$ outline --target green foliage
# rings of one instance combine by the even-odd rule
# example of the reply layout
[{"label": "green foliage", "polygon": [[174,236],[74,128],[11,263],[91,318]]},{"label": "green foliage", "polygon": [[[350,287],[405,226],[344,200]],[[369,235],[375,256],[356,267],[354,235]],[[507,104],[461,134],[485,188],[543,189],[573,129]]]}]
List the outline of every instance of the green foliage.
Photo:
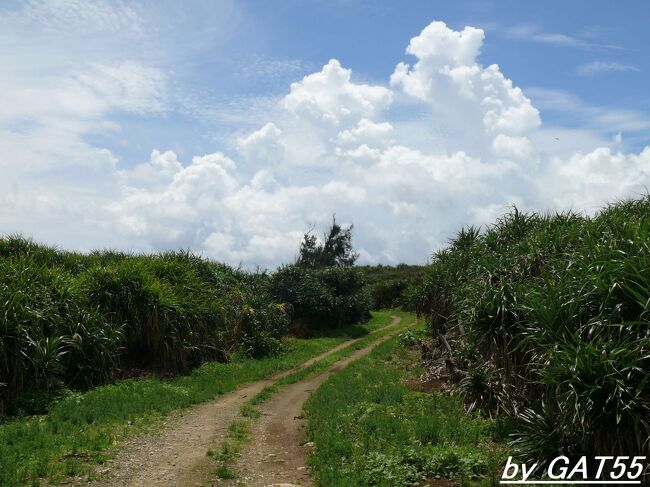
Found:
[{"label": "green foliage", "polygon": [[287,303],[292,306],[294,318],[299,322],[324,326],[337,326],[366,320],[369,318],[370,300],[361,272],[352,267],[307,268],[296,265],[288,265],[280,268],[271,278],[271,287],[274,298],[282,302]]},{"label": "green foliage", "polygon": [[369,320],[370,299],[362,273],[352,267],[357,256],[352,247],[352,226],[343,229],[333,217],[331,226],[325,234],[321,244],[311,232],[305,234],[296,264],[282,266],[271,277],[271,293],[276,300],[287,305],[293,314],[294,323],[298,328],[312,325],[321,326],[335,326]]},{"label": "green foliage", "polygon": [[132,367],[166,373],[185,372],[207,360],[226,360],[235,352],[258,356],[276,353],[280,347],[280,338],[287,331],[288,317],[284,307],[273,302],[269,292],[269,277],[264,274],[248,274],[185,252],[170,252],[158,255],[130,255],[107,251],[85,255],[61,251],[36,244],[20,237],[0,238],[0,415],[7,404],[14,410],[25,410],[23,406],[10,404],[26,393],[55,391],[64,386],[83,389],[112,380]]},{"label": "green foliage", "polygon": [[399,338],[393,338],[378,347],[369,355],[329,378],[309,399],[305,408],[309,420],[307,433],[317,446],[310,460],[314,470],[317,484],[330,487],[343,486],[379,486],[392,487],[414,485],[429,477],[477,480],[491,476],[501,463],[503,451],[491,442],[495,432],[494,422],[475,416],[467,416],[458,398],[437,392],[427,393],[413,392],[400,384],[404,378],[412,378],[412,356],[398,344]]},{"label": "green foliage", "polygon": [[352,266],[358,257],[352,246],[352,234],[353,226],[351,225],[347,228],[341,227],[333,216],[331,225],[325,233],[323,237],[323,242],[319,243],[317,237],[310,232],[306,233],[300,246],[297,262],[297,266],[314,268],[337,267],[348,267]]},{"label": "green foliage", "polygon": [[419,344],[420,340],[425,337],[420,336],[421,334],[416,331],[412,330],[407,330],[400,332],[397,336],[400,345],[407,347],[413,347]]},{"label": "green foliage", "polygon": [[223,465],[220,465],[216,470],[215,472],[218,478],[223,479],[232,479],[236,478],[236,474],[235,473],[232,469],[227,466]]},{"label": "green foliage", "polygon": [[650,455],[650,207],[650,197],[611,205],[591,218],[572,213],[539,214],[511,211],[482,233],[473,228],[461,231],[448,247],[436,253],[419,290],[419,313],[427,317],[430,334],[455,366],[465,371],[457,387],[470,404],[489,413],[506,412],[520,421],[514,445],[527,460],[545,461],[559,453],[573,455],[596,453],[603,455]]},{"label": "green foliage", "polygon": [[372,302],[372,310],[399,308],[414,312],[418,294],[414,294],[418,289],[424,275],[426,266],[401,264],[394,266],[379,265],[374,266],[358,266],[357,268],[363,273],[370,291]]}]

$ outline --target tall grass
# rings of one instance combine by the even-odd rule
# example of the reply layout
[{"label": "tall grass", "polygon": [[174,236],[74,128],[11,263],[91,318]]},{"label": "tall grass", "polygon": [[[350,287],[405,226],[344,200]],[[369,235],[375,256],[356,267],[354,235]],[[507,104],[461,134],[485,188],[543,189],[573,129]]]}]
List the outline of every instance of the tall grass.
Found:
[{"label": "tall grass", "polygon": [[78,254],[39,245],[20,237],[0,238],[0,416],[5,409],[41,412],[44,394],[54,394],[66,387],[85,389],[139,369],[164,373],[183,372],[207,360],[225,360],[238,350],[256,357],[276,351],[288,324],[288,317],[284,307],[273,300],[268,290],[270,278],[265,274],[249,274],[186,252],[172,252],[156,255],[132,255],[109,251]]},{"label": "tall grass", "polygon": [[430,333],[452,368],[460,390],[471,404],[490,414],[508,413],[518,419],[519,427],[514,444],[522,456],[544,462],[557,454],[650,455],[650,197],[612,204],[591,218],[574,213],[522,213],[515,208],[483,232],[475,228],[463,229],[446,249],[436,253],[418,295],[419,312],[427,316]]}]

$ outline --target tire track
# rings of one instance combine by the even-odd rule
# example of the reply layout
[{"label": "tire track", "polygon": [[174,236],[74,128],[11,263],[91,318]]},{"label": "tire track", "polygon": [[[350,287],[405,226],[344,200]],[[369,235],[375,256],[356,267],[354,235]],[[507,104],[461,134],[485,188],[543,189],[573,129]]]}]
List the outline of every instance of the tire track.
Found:
[{"label": "tire track", "polygon": [[[165,420],[161,429],[151,433],[147,433],[128,438],[121,443],[119,453],[102,468],[98,468],[97,472],[103,476],[99,479],[88,484],[99,487],[120,485],[133,487],[164,486],[184,486],[205,485],[214,474],[214,462],[206,457],[206,452],[216,444],[222,443],[226,439],[230,423],[238,418],[241,406],[251,398],[276,381],[290,374],[300,370],[364,338],[362,337],[346,341],[306,361],[298,366],[276,374],[270,377],[246,384],[234,391],[218,396],[214,400],[193,406],[178,415],[172,415]],[[399,322],[399,318],[394,317],[390,324],[373,331],[371,335],[393,326]],[[89,485],[85,482],[80,481],[75,485]]]},{"label": "tire track", "polygon": [[[304,445],[304,435],[305,421],[302,415],[303,405],[313,391],[317,389],[328,377],[344,368],[352,362],[368,354],[377,346],[392,337],[397,330],[385,335],[333,364],[319,375],[285,386],[259,407],[262,414],[259,420],[251,426],[251,442],[243,448],[234,466],[237,478],[233,480],[214,480],[211,486],[236,486],[242,482],[248,487],[306,487],[312,485],[309,473],[306,467],[307,456],[310,445]],[[394,317],[390,326],[398,325],[400,318]]]}]

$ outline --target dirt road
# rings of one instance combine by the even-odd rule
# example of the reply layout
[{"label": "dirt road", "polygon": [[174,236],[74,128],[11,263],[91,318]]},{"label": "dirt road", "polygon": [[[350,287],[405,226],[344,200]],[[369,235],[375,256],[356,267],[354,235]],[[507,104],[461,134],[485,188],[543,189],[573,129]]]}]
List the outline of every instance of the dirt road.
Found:
[{"label": "dirt road", "polygon": [[[238,477],[234,480],[214,480],[211,486],[234,486],[243,484],[249,487],[306,487],[312,484],[306,466],[307,453],[311,445],[304,443],[304,433],[305,421],[302,415],[303,405],[310,395],[315,390],[331,375],[344,368],[352,362],[369,353],[378,345],[393,335],[389,333],[347,357],[336,362],[321,374],[284,387],[259,407],[262,416],[251,428],[251,442],[242,450],[234,467]],[[393,324],[398,324],[399,318],[394,317]]]},{"label": "dirt road", "polygon": [[[229,424],[239,417],[239,409],[246,401],[277,380],[328,356],[358,341],[354,339],[343,343],[293,369],[277,374],[272,377],[247,384],[230,393],[219,396],[212,401],[191,407],[178,416],[169,418],[160,431],[127,439],[120,447],[119,454],[100,470],[104,474],[101,479],[90,484],[94,486],[187,486],[206,485],[214,475],[214,461],[206,457],[206,452],[225,440]],[[273,463],[260,460],[268,447],[270,451],[302,451],[299,463],[292,463],[291,468],[304,467],[304,455],[303,448],[299,446],[301,436],[300,421],[293,422],[293,417],[300,415],[302,404],[311,390],[315,389],[333,371],[370,351],[372,347],[386,338],[382,337],[371,345],[357,351],[351,356],[334,364],[326,373],[285,387],[262,406],[263,416],[253,429],[263,428],[264,442],[260,445],[255,430],[253,434],[255,449],[246,447],[241,458],[244,463],[250,455],[265,473],[258,477],[261,482],[268,475]],[[393,316],[393,321],[381,330],[396,325],[401,319]],[[252,477],[253,472],[245,471]],[[301,474],[307,475],[303,468]],[[268,485],[251,483],[250,485]]]}]

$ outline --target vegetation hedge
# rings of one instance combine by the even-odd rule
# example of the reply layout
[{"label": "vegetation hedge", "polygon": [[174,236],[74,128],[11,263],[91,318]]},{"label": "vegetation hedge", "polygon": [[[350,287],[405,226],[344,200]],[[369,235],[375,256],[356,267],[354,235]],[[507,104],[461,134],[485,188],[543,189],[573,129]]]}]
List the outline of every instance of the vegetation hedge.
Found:
[{"label": "vegetation hedge", "polygon": [[0,411],[21,408],[28,412],[39,412],[45,402],[42,393],[54,395],[64,387],[85,388],[108,381],[139,368],[166,373],[184,372],[206,360],[227,360],[235,351],[257,357],[277,351],[288,324],[287,308],[271,299],[269,275],[248,273],[184,252],[170,252],[158,255],[131,255],[109,251],[86,254],[59,251],[19,237],[0,238]]},{"label": "vegetation hedge", "polygon": [[371,307],[375,310],[395,308],[400,308],[410,311],[414,311],[416,301],[413,294],[417,292],[427,267],[420,265],[414,265],[400,264],[392,266],[378,264],[373,266],[358,266],[359,270],[364,274],[371,297]]},{"label": "vegetation hedge", "polygon": [[458,389],[470,405],[490,414],[504,414],[517,418],[514,445],[523,458],[545,462],[561,453],[573,457],[581,455],[650,455],[650,197],[613,204],[591,218],[574,213],[537,214],[513,210],[482,232],[472,227],[462,230],[448,247],[436,253],[418,295],[419,312],[428,317],[428,326],[438,350],[443,352]]},{"label": "vegetation hedge", "polygon": [[363,321],[367,321],[370,317],[370,296],[362,272],[354,267],[328,267],[316,268],[297,265],[287,265],[280,268],[271,278],[271,287],[273,295],[279,301],[292,305],[294,319],[298,322],[319,325],[336,326]]}]

